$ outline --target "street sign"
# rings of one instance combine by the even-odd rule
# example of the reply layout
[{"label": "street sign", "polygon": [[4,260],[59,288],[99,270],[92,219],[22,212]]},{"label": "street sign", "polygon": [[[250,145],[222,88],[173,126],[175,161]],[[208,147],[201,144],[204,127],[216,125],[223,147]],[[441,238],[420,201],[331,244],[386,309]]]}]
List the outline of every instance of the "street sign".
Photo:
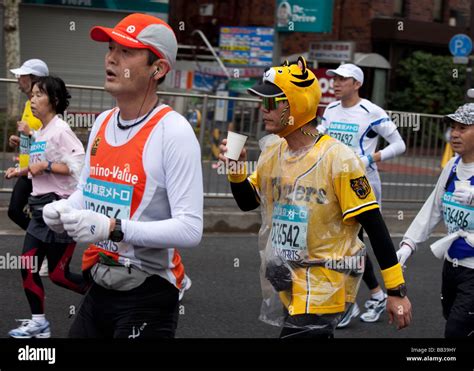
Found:
[{"label": "street sign", "polygon": [[355,42],[328,41],[318,41],[310,44],[308,60],[312,61],[325,62],[331,62],[335,63],[342,62],[352,62],[355,48]]},{"label": "street sign", "polygon": [[469,58],[467,57],[453,57],[453,63],[456,64],[468,64],[469,60]]},{"label": "street sign", "polygon": [[265,27],[221,27],[219,43],[220,56],[225,65],[255,66],[271,66],[274,42],[274,29]]},{"label": "street sign", "polygon": [[454,57],[466,57],[470,55],[472,51],[472,42],[471,38],[467,35],[463,34],[457,34],[450,39],[449,45],[449,49],[451,53]]},{"label": "street sign", "polygon": [[320,100],[320,104],[329,104],[337,100],[334,93],[334,76],[327,75],[328,69],[324,68],[320,68],[316,69],[311,69],[317,78],[320,86],[322,95]]},{"label": "street sign", "polygon": [[148,0],[21,0],[22,3],[43,5],[66,6],[86,8],[95,8],[113,10],[124,10],[132,12],[146,12],[151,14],[164,16],[167,17],[169,10],[169,0],[152,1]]},{"label": "street sign", "polygon": [[320,32],[332,33],[334,0],[277,0],[277,31],[282,32]]}]

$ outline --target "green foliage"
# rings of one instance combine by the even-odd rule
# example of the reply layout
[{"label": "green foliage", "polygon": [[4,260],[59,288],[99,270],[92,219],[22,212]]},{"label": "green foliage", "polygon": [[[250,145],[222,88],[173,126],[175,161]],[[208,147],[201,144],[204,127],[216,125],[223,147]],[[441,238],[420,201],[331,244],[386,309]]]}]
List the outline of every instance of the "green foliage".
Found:
[{"label": "green foliage", "polygon": [[442,115],[453,112],[464,102],[466,74],[466,65],[453,64],[452,57],[448,56],[439,56],[419,51],[413,53],[410,57],[401,61],[396,69],[396,90],[390,93],[388,99],[390,109],[394,110],[432,114],[438,114]]}]

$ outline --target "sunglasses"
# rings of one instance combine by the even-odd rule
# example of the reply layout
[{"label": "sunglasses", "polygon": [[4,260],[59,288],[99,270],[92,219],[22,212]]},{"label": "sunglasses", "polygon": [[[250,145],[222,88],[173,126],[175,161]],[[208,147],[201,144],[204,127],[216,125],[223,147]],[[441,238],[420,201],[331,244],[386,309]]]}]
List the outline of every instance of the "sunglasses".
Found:
[{"label": "sunglasses", "polygon": [[262,106],[267,110],[275,110],[278,106],[278,102],[288,100],[287,97],[263,97],[262,100]]}]

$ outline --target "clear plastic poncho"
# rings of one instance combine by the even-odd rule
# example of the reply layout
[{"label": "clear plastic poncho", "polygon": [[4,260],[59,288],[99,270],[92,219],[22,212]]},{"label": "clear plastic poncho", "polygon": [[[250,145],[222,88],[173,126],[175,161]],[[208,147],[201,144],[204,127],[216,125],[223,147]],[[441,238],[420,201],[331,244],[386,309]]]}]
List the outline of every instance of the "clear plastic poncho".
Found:
[{"label": "clear plastic poncho", "polygon": [[347,303],[354,303],[365,264],[365,246],[357,237],[360,227],[353,217],[361,209],[378,207],[364,174],[363,165],[350,149],[326,135],[316,143],[296,153],[291,153],[285,140],[271,134],[261,140],[262,153],[255,172],[248,178],[258,191],[261,203],[262,225],[259,234],[259,249],[261,260],[260,276],[263,299],[260,318],[264,322],[278,326],[289,326],[285,322],[289,315],[308,314],[332,314],[343,313]]}]

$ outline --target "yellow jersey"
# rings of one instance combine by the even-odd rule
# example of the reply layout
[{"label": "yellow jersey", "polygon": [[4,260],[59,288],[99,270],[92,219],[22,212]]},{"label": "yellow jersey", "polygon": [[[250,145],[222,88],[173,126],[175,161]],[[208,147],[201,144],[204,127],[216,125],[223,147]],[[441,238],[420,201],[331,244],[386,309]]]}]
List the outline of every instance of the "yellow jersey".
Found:
[{"label": "yellow jersey", "polygon": [[[352,274],[343,270],[333,269],[332,263],[340,262],[347,258],[355,257],[364,250],[364,245],[357,237],[361,225],[354,218],[365,211],[379,208],[375,196],[365,175],[363,164],[350,148],[324,134],[314,145],[295,154],[289,151],[286,140],[281,139],[270,145],[262,152],[258,161],[257,170],[247,178],[259,196],[262,210],[262,224],[259,234],[259,246],[261,253],[263,266],[261,271],[265,272],[266,261],[278,255],[290,268],[292,276],[292,289],[279,294],[280,299],[292,315],[305,313],[320,314],[344,312],[345,302],[354,302],[362,274]],[[262,280],[262,290],[267,303],[276,303],[270,296],[276,293]],[[267,313],[262,316],[272,322],[271,315],[280,312],[275,308],[268,308]]]},{"label": "yellow jersey", "polygon": [[[31,142],[31,138],[23,133],[20,133],[19,160],[19,164],[20,168],[24,168],[28,167],[29,159],[29,154]],[[31,103],[29,99],[25,104],[23,114],[21,120],[26,122],[32,130],[39,130],[42,126],[42,122],[33,115],[31,109]]]}]

